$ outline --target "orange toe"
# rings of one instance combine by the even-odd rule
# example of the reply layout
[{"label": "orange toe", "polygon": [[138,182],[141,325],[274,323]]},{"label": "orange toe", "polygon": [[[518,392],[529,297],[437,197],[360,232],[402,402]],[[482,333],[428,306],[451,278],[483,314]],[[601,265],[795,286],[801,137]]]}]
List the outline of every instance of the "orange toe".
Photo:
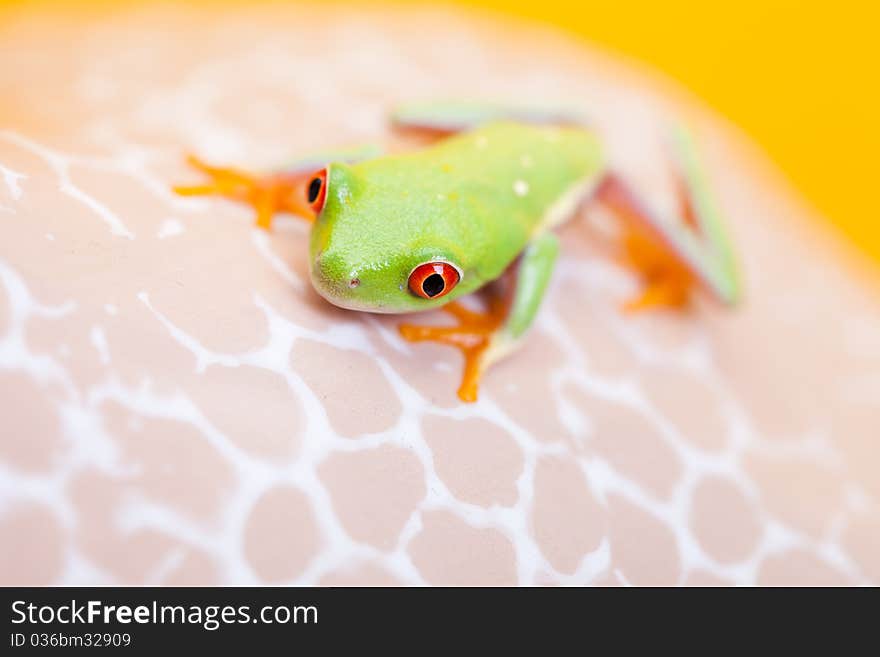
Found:
[{"label": "orange toe", "polygon": [[644,284],[644,290],[638,297],[625,303],[623,308],[627,313],[657,308],[669,308],[682,309],[689,304],[692,293],[696,286],[696,282],[692,274],[677,257],[667,251],[664,247],[633,229],[626,233],[623,242],[623,252],[620,258],[621,264],[637,273]]},{"label": "orange toe", "polygon": [[306,175],[298,174],[294,175],[276,174],[258,176],[233,168],[210,165],[190,154],[186,159],[190,165],[209,177],[209,181],[203,184],[188,186],[177,186],[173,188],[176,193],[184,196],[211,195],[222,196],[251,206],[256,212],[255,221],[256,225],[267,230],[271,227],[272,218],[278,212],[290,212],[311,219],[314,213],[304,201],[305,195],[304,187]]},{"label": "orange toe", "polygon": [[451,302],[442,308],[458,320],[457,326],[427,326],[407,324],[400,325],[399,330],[403,338],[411,342],[434,341],[458,348],[464,357],[464,366],[461,385],[458,390],[458,396],[462,401],[473,402],[477,400],[479,383],[487,365],[486,357],[496,333],[504,318],[503,308],[494,303],[487,314],[471,310],[456,302]]},{"label": "orange toe", "polygon": [[628,313],[660,308],[684,309],[688,304],[690,299],[690,286],[683,285],[674,280],[660,280],[648,284],[639,296],[624,303],[623,310]]}]

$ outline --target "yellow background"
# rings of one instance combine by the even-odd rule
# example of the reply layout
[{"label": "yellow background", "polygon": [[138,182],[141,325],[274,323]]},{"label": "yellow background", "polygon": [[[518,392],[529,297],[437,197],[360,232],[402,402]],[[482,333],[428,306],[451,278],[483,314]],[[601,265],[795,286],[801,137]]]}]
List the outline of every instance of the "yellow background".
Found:
[{"label": "yellow background", "polygon": [[[829,3],[812,0],[738,0],[732,3],[701,0],[458,0],[459,4],[473,5],[561,26],[607,48],[653,66],[676,79],[751,134],[810,201],[864,251],[880,263],[880,211],[877,204],[880,165],[880,0],[837,0]],[[119,6],[122,2],[80,0],[53,4],[81,9],[83,5]],[[1,1],[19,8],[28,3]]]}]

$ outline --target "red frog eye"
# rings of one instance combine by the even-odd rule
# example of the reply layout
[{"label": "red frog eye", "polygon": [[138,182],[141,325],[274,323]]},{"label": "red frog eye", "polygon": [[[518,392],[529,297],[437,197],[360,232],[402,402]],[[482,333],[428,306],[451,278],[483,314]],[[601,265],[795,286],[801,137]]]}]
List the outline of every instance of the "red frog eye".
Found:
[{"label": "red frog eye", "polygon": [[411,291],[418,296],[427,299],[435,299],[444,296],[453,290],[460,280],[459,271],[452,265],[446,262],[440,261],[424,263],[418,266],[411,272],[408,283]]},{"label": "red frog eye", "polygon": [[327,183],[327,169],[323,168],[311,177],[307,186],[306,191],[307,200],[309,205],[317,215],[323,210],[326,201]]}]

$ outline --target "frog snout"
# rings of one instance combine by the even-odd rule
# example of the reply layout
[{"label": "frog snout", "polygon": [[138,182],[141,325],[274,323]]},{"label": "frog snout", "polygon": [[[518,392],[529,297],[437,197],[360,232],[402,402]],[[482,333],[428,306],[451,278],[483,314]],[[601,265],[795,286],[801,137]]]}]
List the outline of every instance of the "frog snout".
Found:
[{"label": "frog snout", "polygon": [[334,303],[343,298],[350,295],[351,291],[359,286],[360,282],[356,275],[351,273],[344,259],[338,255],[324,250],[317,254],[311,264],[311,274],[312,282],[316,290],[323,296]]}]

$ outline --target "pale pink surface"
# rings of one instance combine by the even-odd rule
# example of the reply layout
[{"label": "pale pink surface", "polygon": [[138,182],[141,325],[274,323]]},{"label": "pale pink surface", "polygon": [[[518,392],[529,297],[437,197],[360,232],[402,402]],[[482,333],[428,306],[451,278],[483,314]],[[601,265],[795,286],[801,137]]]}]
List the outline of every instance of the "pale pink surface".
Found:
[{"label": "pale pink surface", "polygon": [[[90,22],[41,16],[8,22],[0,31],[4,64],[0,72],[0,411],[0,583],[647,584],[823,584],[880,582],[880,300],[844,266],[805,219],[809,212],[736,132],[656,82],[552,33],[431,12],[386,16],[277,8],[266,13],[154,9]],[[661,118],[687,116],[696,128],[743,261],[749,298],[735,313],[702,303],[692,315],[621,316],[617,308],[635,286],[596,246],[596,212],[563,230],[564,254],[539,319],[524,349],[491,371],[474,406],[455,399],[460,363],[457,353],[434,345],[407,345],[397,337],[395,320],[337,310],[316,297],[307,280],[306,224],[284,217],[270,236],[253,229],[248,210],[218,199],[181,199],[169,193],[170,184],[195,179],[181,162],[186,149],[218,161],[265,168],[317,147],[384,137],[384,109],[402,99],[475,96],[493,99],[563,101],[591,109],[618,163],[661,208],[672,201],[657,137]]]}]

